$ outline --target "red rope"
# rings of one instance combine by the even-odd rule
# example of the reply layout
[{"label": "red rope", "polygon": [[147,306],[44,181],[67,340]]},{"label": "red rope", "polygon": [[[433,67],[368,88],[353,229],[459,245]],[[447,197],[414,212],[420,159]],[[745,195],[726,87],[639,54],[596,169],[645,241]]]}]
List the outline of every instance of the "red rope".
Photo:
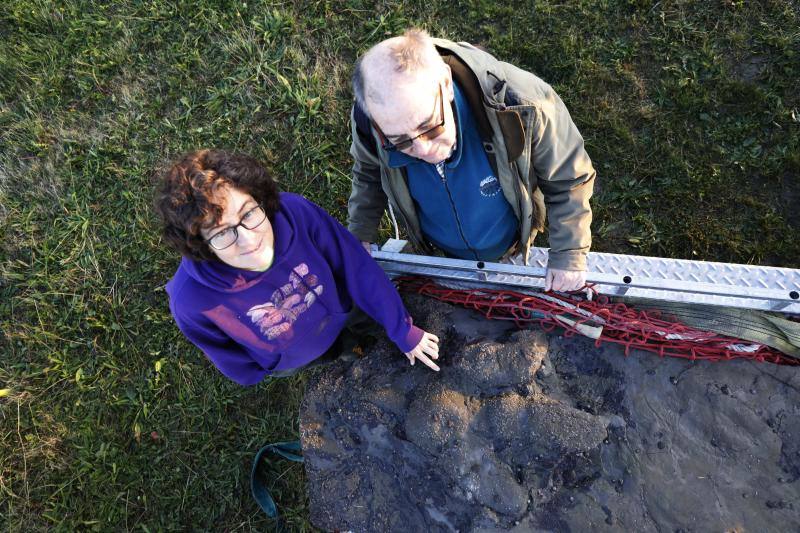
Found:
[{"label": "red rope", "polygon": [[452,289],[441,286],[426,278],[402,277],[398,279],[400,290],[419,294],[479,311],[489,319],[513,321],[519,328],[537,323],[547,333],[558,327],[564,328],[566,337],[577,334],[588,336],[596,335],[595,345],[607,342],[623,345],[626,357],[633,348],[657,353],[661,357],[669,356],[693,360],[721,360],[744,359],[788,365],[800,365],[800,360],[784,354],[769,346],[693,328],[683,324],[662,319],[660,311],[639,311],[620,303],[612,303],[606,296],[595,294],[592,301],[555,293],[544,293],[534,296],[507,290],[479,289]]}]

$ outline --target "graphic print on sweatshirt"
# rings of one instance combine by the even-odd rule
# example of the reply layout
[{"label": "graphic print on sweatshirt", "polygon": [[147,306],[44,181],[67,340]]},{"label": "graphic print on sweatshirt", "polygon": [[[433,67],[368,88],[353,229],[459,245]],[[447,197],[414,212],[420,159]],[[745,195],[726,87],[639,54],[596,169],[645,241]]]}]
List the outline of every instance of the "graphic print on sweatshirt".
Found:
[{"label": "graphic print on sweatshirt", "polygon": [[269,302],[251,307],[247,313],[253,322],[259,326],[261,333],[271,340],[277,339],[283,341],[289,341],[294,335],[293,324],[299,316],[313,305],[323,290],[316,275],[309,273],[308,267],[304,262],[293,268],[289,276],[289,282],[273,292]]}]

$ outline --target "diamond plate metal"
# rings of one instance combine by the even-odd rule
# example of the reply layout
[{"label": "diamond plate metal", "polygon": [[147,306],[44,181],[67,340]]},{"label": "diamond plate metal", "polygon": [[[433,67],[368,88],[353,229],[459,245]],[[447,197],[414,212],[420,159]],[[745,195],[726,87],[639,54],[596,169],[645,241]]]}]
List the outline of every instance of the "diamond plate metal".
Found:
[{"label": "diamond plate metal", "polygon": [[[795,269],[661,258],[592,252],[587,257],[587,282],[594,283],[597,291],[602,294],[711,305],[747,308],[800,314],[800,270]],[[542,288],[548,257],[548,248],[532,248],[529,266],[480,262],[388,252],[374,252],[373,256],[390,275],[414,274],[484,286],[524,288]]]},{"label": "diamond plate metal", "polygon": [[[679,281],[699,282],[736,287],[756,287],[771,290],[783,290],[787,292],[800,288],[800,270],[794,269],[710,262],[591,252],[587,258],[587,270],[592,272],[619,275],[643,276],[649,278]],[[548,248],[533,248],[529,265],[534,266],[546,267],[548,259]]]}]

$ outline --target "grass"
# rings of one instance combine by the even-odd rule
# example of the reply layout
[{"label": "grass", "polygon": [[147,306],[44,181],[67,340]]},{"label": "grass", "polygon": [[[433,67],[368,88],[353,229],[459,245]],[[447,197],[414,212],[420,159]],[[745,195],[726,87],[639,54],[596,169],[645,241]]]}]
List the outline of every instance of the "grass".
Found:
[{"label": "grass", "polygon": [[[800,136],[800,12],[793,1],[650,2],[646,0],[579,2],[422,2],[176,1],[8,0],[0,5],[0,229],[0,529],[15,531],[62,530],[263,530],[272,527],[250,499],[248,477],[251,457],[260,444],[296,437],[304,376],[243,389],[225,380],[178,332],[170,317],[163,288],[178,260],[161,245],[150,205],[153,175],[167,162],[190,148],[217,146],[246,151],[269,162],[284,188],[306,195],[343,220],[349,188],[348,80],[354,59],[371,44],[414,23],[439,35],[482,44],[501,58],[536,73],[556,87],[583,134],[599,174],[595,199],[594,250],[799,268]],[[278,463],[269,474],[290,529],[310,530],[302,466]]]}]

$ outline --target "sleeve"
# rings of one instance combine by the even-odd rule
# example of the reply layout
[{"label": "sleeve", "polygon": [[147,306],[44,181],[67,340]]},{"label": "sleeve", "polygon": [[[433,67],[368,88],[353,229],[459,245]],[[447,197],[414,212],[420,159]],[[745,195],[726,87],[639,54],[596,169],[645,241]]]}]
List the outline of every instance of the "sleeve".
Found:
[{"label": "sleeve", "polygon": [[350,232],[324,210],[306,199],[306,202],[314,212],[311,218],[316,222],[311,230],[311,238],[328,262],[339,283],[343,283],[354,302],[365,312],[383,326],[389,338],[405,353],[414,349],[422,339],[423,331],[415,326],[396,288],[380,267]]},{"label": "sleeve", "polygon": [[536,107],[532,136],[532,158],[538,186],[542,191],[547,209],[550,242],[549,267],[566,270],[585,270],[587,254],[591,245],[591,229],[592,213],[589,201],[592,195],[596,172],[584,147],[584,140],[573,122],[565,105],[557,94],[548,86],[548,90]]},{"label": "sleeve", "polygon": [[187,339],[202,351],[211,362],[227,377],[238,384],[246,386],[253,385],[261,381],[268,372],[256,360],[252,358],[244,347],[236,342],[212,324],[201,326],[193,323],[191,319],[175,311],[171,300],[170,307],[178,327]]},{"label": "sleeve", "polygon": [[387,206],[387,198],[381,184],[380,160],[367,146],[362,139],[362,133],[358,131],[357,123],[351,110],[351,129],[352,141],[350,152],[353,158],[351,194],[348,201],[348,230],[361,241],[376,242],[380,223]]}]

